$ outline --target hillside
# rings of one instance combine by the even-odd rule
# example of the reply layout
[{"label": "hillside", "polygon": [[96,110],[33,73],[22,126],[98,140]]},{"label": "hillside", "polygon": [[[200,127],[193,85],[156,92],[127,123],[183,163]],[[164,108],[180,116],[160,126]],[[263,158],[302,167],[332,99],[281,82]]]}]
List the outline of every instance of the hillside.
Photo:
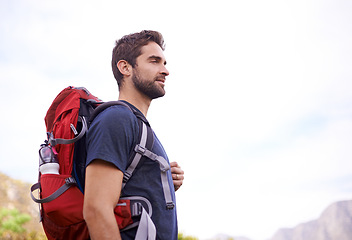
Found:
[{"label": "hillside", "polygon": [[[293,228],[286,228],[278,230],[270,240],[352,240],[352,200],[347,201],[342,201],[331,204],[330,206],[326,208],[318,219],[308,222],[300,224]],[[33,202],[30,196],[30,190],[31,184],[13,179],[1,173],[0,174],[0,208],[16,208],[22,213],[28,213],[32,218],[32,220],[24,226],[30,231],[33,230],[42,231],[42,227],[39,221],[39,216],[38,205]],[[212,239],[246,239],[248,238],[231,237],[224,235],[218,235]]]},{"label": "hillside", "polygon": [[278,230],[274,236],[270,240],[352,240],[352,200],[347,201],[343,201],[334,203],[329,206],[321,215],[317,220],[315,220],[297,225],[295,228],[287,228]]},{"label": "hillside", "polygon": [[39,221],[39,212],[38,205],[33,202],[30,196],[30,189],[31,185],[18,180],[15,180],[9,177],[4,174],[0,173],[0,208],[14,208],[18,209],[22,213],[26,213],[30,215],[32,219],[24,226],[29,230],[43,231],[41,225]]}]

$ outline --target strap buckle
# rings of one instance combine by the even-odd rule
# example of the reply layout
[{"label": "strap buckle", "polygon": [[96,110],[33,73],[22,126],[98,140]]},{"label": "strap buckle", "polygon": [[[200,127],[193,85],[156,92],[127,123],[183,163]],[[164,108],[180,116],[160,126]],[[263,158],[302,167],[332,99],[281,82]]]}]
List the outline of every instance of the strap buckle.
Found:
[{"label": "strap buckle", "polygon": [[130,179],[131,175],[131,174],[126,171],[123,176],[123,182],[125,183]]},{"label": "strap buckle", "polygon": [[168,210],[172,210],[175,206],[174,202],[168,202],[166,205],[166,209]]},{"label": "strap buckle", "polygon": [[144,156],[145,153],[147,149],[139,144],[138,143],[135,147],[134,151],[135,149],[135,153],[136,152]]},{"label": "strap buckle", "polygon": [[69,185],[77,184],[76,180],[72,177],[68,177],[70,178],[66,178],[65,181],[66,184]]},{"label": "strap buckle", "polygon": [[160,166],[160,170],[163,172],[169,171],[170,167],[168,163],[163,157],[156,154],[150,151],[146,148],[142,146],[139,144],[138,143],[135,147],[135,152],[152,160],[158,162]]},{"label": "strap buckle", "polygon": [[140,202],[135,202],[137,203],[133,203],[131,209],[131,213],[132,217],[140,216],[142,214],[143,206]]}]

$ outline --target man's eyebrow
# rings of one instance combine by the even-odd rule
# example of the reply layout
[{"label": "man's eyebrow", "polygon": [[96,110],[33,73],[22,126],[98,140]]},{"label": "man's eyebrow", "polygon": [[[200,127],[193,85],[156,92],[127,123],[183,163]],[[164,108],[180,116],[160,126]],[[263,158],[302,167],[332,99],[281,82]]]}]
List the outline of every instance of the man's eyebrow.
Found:
[{"label": "man's eyebrow", "polygon": [[[162,58],[160,56],[152,55],[147,58],[149,59],[154,59],[160,61],[162,61]],[[165,66],[167,63],[165,59],[164,64]]]}]

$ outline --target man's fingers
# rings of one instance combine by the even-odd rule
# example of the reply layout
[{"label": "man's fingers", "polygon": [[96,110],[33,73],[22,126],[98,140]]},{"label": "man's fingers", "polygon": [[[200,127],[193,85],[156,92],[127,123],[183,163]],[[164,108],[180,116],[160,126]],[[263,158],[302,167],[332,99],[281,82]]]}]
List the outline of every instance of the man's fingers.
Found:
[{"label": "man's fingers", "polygon": [[182,174],[173,173],[172,176],[173,180],[184,180],[184,175]]},{"label": "man's fingers", "polygon": [[175,167],[179,167],[178,163],[176,162],[171,162],[170,164],[171,168]]}]

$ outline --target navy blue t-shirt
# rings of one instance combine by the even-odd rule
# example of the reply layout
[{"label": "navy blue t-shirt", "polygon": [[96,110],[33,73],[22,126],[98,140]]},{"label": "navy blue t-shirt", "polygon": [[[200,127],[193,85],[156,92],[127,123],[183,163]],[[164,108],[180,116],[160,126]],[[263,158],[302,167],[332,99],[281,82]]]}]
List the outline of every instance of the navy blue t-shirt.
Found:
[{"label": "navy blue t-shirt", "polygon": [[[136,116],[125,106],[115,105],[105,110],[97,116],[91,125],[87,134],[87,158],[86,167],[95,159],[100,159],[114,164],[117,168],[123,172],[127,169],[132,152],[138,141],[139,127]],[[127,183],[121,193],[121,197],[126,196],[141,196],[146,198],[152,203],[152,219],[155,225],[157,232],[157,239],[165,239],[176,240],[178,235],[177,224],[176,207],[171,210],[167,210],[162,185],[159,163],[153,161],[143,157],[143,164],[138,165],[132,176]],[[166,152],[154,133],[154,144],[151,152],[163,157],[169,162]],[[135,233],[137,228],[121,232],[122,239],[134,239]],[[173,200],[175,203],[175,193],[170,169],[167,174],[170,188]],[[136,109],[133,105],[129,104],[132,107]]]}]

